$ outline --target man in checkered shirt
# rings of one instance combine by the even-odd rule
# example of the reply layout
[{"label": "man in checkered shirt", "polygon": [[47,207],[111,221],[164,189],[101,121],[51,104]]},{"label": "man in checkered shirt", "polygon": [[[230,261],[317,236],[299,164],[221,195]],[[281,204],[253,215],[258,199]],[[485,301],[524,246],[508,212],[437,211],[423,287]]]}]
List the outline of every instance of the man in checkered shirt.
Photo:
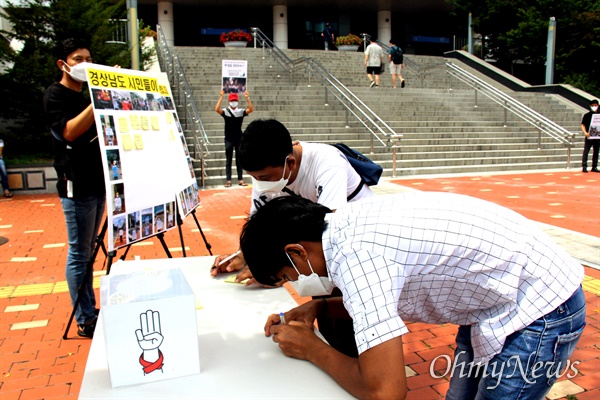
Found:
[{"label": "man in checkered shirt", "polygon": [[[585,301],[581,287],[583,267],[524,217],[498,205],[466,196],[448,193],[410,192],[397,195],[372,197],[343,206],[334,213],[325,207],[297,197],[285,197],[272,200],[251,216],[244,227],[239,243],[254,278],[262,284],[273,285],[289,281],[302,296],[324,294],[335,285],[343,292],[343,299],[314,300],[283,314],[269,316],[264,334],[272,336],[286,355],[311,361],[326,372],[351,394],[359,398],[406,398],[406,382],[402,336],[410,330],[404,322],[451,323],[459,325],[455,355],[447,399],[543,399],[554,382],[569,366],[569,360],[585,324]],[[319,339],[312,330],[314,318],[327,314],[338,316],[344,314],[352,317],[359,357],[353,358],[343,355]]]}]

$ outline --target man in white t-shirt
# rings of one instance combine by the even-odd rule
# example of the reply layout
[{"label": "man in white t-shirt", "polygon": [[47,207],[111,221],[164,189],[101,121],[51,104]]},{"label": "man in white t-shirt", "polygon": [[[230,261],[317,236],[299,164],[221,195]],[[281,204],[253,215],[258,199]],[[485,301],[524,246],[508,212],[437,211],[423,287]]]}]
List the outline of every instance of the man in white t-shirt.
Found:
[{"label": "man in white t-shirt", "polygon": [[[281,122],[273,120],[256,120],[249,124],[243,134],[240,146],[240,161],[244,170],[253,177],[251,213],[272,199],[283,196],[297,196],[311,200],[334,210],[349,202],[372,196],[372,192],[340,151],[330,145],[320,143],[292,142],[289,132]],[[230,272],[242,269],[245,265],[243,255],[240,254],[220,267],[218,263],[228,255],[217,256],[211,275],[215,276],[220,272]],[[235,279],[240,282],[251,277],[247,269]]]},{"label": "man in white t-shirt", "polygon": [[[241,233],[240,246],[255,279],[264,285],[280,285],[288,281],[300,296],[323,296],[338,288],[344,297],[313,300],[282,314],[273,314],[266,320],[265,331],[287,356],[310,361],[328,374],[355,398],[405,399],[407,390],[403,337],[411,328],[406,322],[459,325],[453,364],[443,356],[430,361],[428,379],[439,378],[440,384],[450,382],[446,400],[496,399],[519,399],[542,400],[560,375],[577,374],[578,362],[571,363],[569,359],[585,328],[586,302],[581,285],[584,275],[583,267],[532,222],[511,210],[490,202],[459,194],[428,192],[408,192],[396,195],[376,196],[343,206],[334,213],[322,205],[297,197],[283,197],[272,200],[250,216]],[[353,320],[355,341],[359,354],[358,358],[347,357],[324,342],[314,332],[315,317],[344,316]]]}]

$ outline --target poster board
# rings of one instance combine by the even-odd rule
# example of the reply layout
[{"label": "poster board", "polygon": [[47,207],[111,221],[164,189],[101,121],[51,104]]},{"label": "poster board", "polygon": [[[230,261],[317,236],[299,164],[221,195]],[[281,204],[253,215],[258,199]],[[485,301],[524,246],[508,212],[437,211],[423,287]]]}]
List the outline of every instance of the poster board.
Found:
[{"label": "poster board", "polygon": [[175,212],[179,212],[182,219],[199,204],[198,187],[183,131],[176,110],[167,76],[163,73],[152,73],[90,64],[87,68],[87,77],[102,156],[107,197],[108,233],[108,248],[113,250],[166,231],[176,227]]},{"label": "poster board", "polygon": [[591,139],[600,140],[600,114],[593,114],[591,120],[590,125],[589,132],[588,132],[590,136],[589,139]]},{"label": "poster board", "polygon": [[226,93],[232,93],[243,94],[247,89],[247,60],[222,60],[222,90]]}]

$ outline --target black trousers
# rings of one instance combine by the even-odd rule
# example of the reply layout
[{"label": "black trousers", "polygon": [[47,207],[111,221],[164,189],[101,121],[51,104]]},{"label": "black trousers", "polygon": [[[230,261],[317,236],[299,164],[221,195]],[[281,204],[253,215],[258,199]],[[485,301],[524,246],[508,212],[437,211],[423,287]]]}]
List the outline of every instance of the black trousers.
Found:
[{"label": "black trousers", "polygon": [[[358,357],[358,352],[355,340],[353,326],[353,322],[351,318],[337,319],[331,318],[327,315],[323,317],[317,318],[318,328],[321,333],[332,347],[344,354],[351,357],[356,358]],[[312,297],[314,299],[340,297],[342,296],[341,291],[336,287],[330,296],[326,296]]]},{"label": "black trousers", "polygon": [[600,147],[600,139],[588,139],[586,136],[584,144],[584,148],[582,158],[582,167],[587,167],[588,156],[590,149],[593,149],[592,162],[592,168],[598,168],[598,162]]},{"label": "black trousers", "polygon": [[232,168],[233,152],[235,148],[236,161],[236,165],[238,180],[242,181],[243,177],[243,171],[238,157],[240,144],[234,144],[226,140],[225,143],[226,165],[226,178],[229,182],[232,176]]}]

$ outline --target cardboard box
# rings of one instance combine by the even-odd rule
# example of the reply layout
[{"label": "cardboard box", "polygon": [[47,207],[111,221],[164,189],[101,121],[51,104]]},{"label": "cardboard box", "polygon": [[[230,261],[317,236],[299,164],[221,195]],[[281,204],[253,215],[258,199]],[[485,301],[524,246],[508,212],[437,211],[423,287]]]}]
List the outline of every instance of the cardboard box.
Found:
[{"label": "cardboard box", "polygon": [[101,278],[101,315],[103,322],[110,379],[113,388],[174,378],[200,373],[195,301],[194,295],[181,270],[164,268],[166,269],[147,269],[129,274],[112,274]]}]

